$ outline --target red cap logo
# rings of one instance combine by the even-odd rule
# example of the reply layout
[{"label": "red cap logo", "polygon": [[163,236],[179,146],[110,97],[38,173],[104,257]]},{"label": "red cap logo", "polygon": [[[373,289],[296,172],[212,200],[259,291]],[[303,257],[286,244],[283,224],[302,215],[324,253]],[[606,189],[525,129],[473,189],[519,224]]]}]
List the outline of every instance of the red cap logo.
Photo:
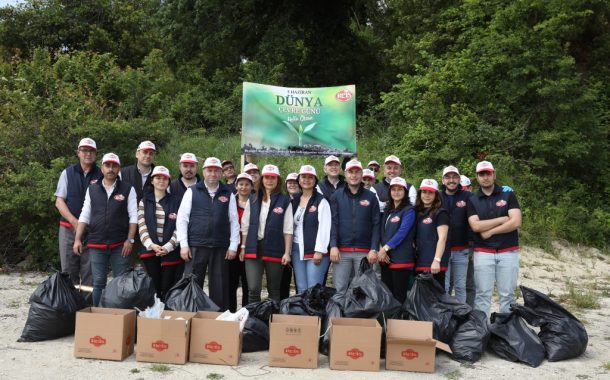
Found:
[{"label": "red cap logo", "polygon": [[220,202],[225,203],[230,199],[225,196],[220,196],[218,199]]},{"label": "red cap logo", "polygon": [[425,218],[422,222],[425,224],[429,224],[432,223],[432,219],[429,217]]},{"label": "red cap logo", "polygon": [[152,342],[151,347],[157,351],[160,352],[168,349],[169,347],[169,345],[165,342],[161,340],[157,340],[157,341]]},{"label": "red cap logo", "polygon": [[309,208],[309,212],[311,212],[312,213],[317,211],[317,207],[314,205],[313,205]]},{"label": "red cap logo", "polygon": [[505,206],[508,203],[504,200],[500,200],[496,202],[496,206],[501,207]]},{"label": "red cap logo", "polygon": [[399,216],[395,216],[391,218],[390,221],[392,223],[396,223],[396,222],[400,221],[400,217]]},{"label": "red cap logo", "polygon": [[356,348],[352,348],[352,349],[347,351],[346,354],[346,355],[352,359],[356,360],[363,357],[364,356],[364,352]]},{"label": "red cap logo", "polygon": [[459,200],[456,204],[457,207],[462,208],[466,206],[466,204],[462,199],[460,202]]},{"label": "red cap logo", "polygon": [[106,339],[98,335],[94,336],[89,339],[89,343],[95,346],[95,347],[99,347],[106,344]]},{"label": "red cap logo", "polygon": [[346,102],[352,99],[353,95],[347,88],[336,93],[335,98],[336,96],[336,99],[342,102]]},{"label": "red cap logo", "polygon": [[365,207],[369,205],[371,203],[367,200],[362,200],[358,203],[360,203],[360,205],[365,206]]},{"label": "red cap logo", "polygon": [[277,207],[273,209],[273,212],[277,214],[283,214],[284,210],[282,207]]},{"label": "red cap logo", "polygon": [[122,201],[126,199],[125,198],[122,194],[118,194],[114,196],[114,199],[118,201]]},{"label": "red cap logo", "polygon": [[409,348],[401,352],[401,356],[408,360],[412,360],[418,358],[419,356],[418,352],[413,350],[414,349]]},{"label": "red cap logo", "polygon": [[299,348],[293,345],[289,346],[284,348],[284,353],[292,357],[299,355],[302,353],[302,350]]},{"label": "red cap logo", "polygon": [[213,352],[221,351],[222,349],[222,345],[215,341],[211,341],[213,342],[206,343],[204,347],[207,350]]}]

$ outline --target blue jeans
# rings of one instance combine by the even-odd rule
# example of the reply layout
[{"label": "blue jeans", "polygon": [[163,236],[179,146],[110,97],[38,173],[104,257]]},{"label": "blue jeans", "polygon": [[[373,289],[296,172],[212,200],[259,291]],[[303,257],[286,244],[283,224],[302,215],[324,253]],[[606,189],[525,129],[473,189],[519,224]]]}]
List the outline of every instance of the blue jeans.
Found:
[{"label": "blue jeans", "polygon": [[453,288],[455,291],[455,297],[461,302],[466,302],[466,283],[469,259],[469,249],[463,249],[465,250],[451,251],[448,269],[446,273],[445,290],[450,295]]},{"label": "blue jeans", "polygon": [[519,251],[516,250],[507,252],[499,253],[474,252],[474,272],[476,287],[475,309],[483,311],[488,315],[490,315],[491,299],[495,283],[499,296],[500,307],[499,311],[503,313],[510,311],[510,304],[514,299],[514,291],[517,285],[519,268]]},{"label": "blue jeans", "polygon": [[326,272],[330,264],[330,260],[328,256],[323,256],[319,265],[314,264],[313,259],[301,260],[300,257],[299,244],[293,242],[292,255],[292,265],[294,272],[297,291],[297,294],[301,294],[308,289],[318,284],[324,285],[324,280]]},{"label": "blue jeans", "polygon": [[112,270],[114,279],[124,273],[129,267],[129,256],[123,257],[121,253],[124,246],[120,246],[115,248],[109,249],[89,248],[90,259],[93,282],[93,305],[98,306],[101,298],[101,294],[107,283],[108,265],[110,263]]},{"label": "blue jeans", "polygon": [[333,286],[337,291],[339,293],[344,293],[348,288],[351,281],[355,274],[359,271],[361,259],[368,256],[368,252],[340,252],[340,261],[337,263],[333,263]]}]

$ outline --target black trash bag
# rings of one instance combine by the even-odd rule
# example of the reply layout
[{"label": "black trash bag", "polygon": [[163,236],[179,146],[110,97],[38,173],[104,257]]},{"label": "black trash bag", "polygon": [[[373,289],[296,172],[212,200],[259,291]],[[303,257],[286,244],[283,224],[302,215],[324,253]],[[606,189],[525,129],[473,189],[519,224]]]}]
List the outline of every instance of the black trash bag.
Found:
[{"label": "black trash bag", "polygon": [[539,337],[545,346],[548,360],[552,362],[574,358],[579,356],[585,352],[588,344],[588,335],[584,326],[577,318],[568,311],[545,295],[538,291],[524,286],[520,286],[525,306],[511,305],[530,325],[540,327]]},{"label": "black trash bag", "polygon": [[330,319],[343,317],[343,305],[345,301],[345,293],[335,293],[328,302],[326,306],[325,312],[326,314],[322,321],[322,335],[319,342],[319,350],[322,354],[328,356],[329,354],[330,328]]},{"label": "black trash bag", "polygon": [[186,276],[176,283],[167,293],[165,303],[165,307],[170,310],[179,311],[195,312],[200,311],[220,311],[220,307],[216,305],[197,283],[196,281],[197,275],[191,274]]},{"label": "black trash bag", "polygon": [[81,309],[87,307],[86,301],[81,293],[74,287],[70,278],[69,274],[56,272],[36,288],[30,298],[30,307],[27,320],[18,342],[34,342],[60,338],[74,333],[76,312]]},{"label": "black trash bag", "polygon": [[279,314],[279,308],[278,304],[275,300],[271,299],[267,299],[259,302],[254,302],[247,305],[245,307],[249,312],[249,317],[253,317],[257,318],[262,321],[267,325],[269,324],[269,320],[272,314]]},{"label": "black trash bag", "polygon": [[282,314],[318,316],[323,319],[326,314],[326,305],[331,298],[336,292],[335,288],[322,286],[321,284],[317,284],[313,287],[308,289],[303,293],[285,299],[280,302],[279,312]]},{"label": "black trash bag", "polygon": [[418,275],[412,288],[408,293],[403,308],[410,320],[429,321],[433,322],[433,338],[449,345],[457,328],[459,324],[465,321],[472,309],[469,305],[458,301],[455,297],[447,295],[443,287],[433,278],[432,274],[427,272]]},{"label": "black trash bag", "polygon": [[541,364],[545,357],[545,348],[542,342],[535,332],[529,328],[519,314],[515,312],[509,313],[493,313],[491,317],[489,348],[499,356],[504,359],[516,362],[522,362],[536,368]]},{"label": "black trash bag", "polygon": [[110,281],[102,292],[100,303],[100,307],[111,308],[132,309],[136,307],[141,310],[153,305],[155,301],[155,287],[152,279],[140,265],[135,268],[131,268],[119,276]]},{"label": "black trash bag", "polygon": [[269,326],[263,321],[250,315],[245,323],[243,331],[243,339],[242,352],[248,352],[265,351],[269,349]]},{"label": "black trash bag", "polygon": [[479,310],[474,310],[468,315],[468,319],[458,327],[453,336],[450,346],[453,358],[460,362],[465,362],[474,363],[480,359],[487,346],[490,336],[489,325],[486,313]]},{"label": "black trash bag", "polygon": [[343,308],[343,313],[345,317],[363,318],[376,318],[383,313],[386,318],[393,317],[399,314],[402,305],[393,297],[392,293],[382,281],[377,276],[375,272],[371,267],[366,256],[361,260],[359,272],[352,280],[346,293]]}]

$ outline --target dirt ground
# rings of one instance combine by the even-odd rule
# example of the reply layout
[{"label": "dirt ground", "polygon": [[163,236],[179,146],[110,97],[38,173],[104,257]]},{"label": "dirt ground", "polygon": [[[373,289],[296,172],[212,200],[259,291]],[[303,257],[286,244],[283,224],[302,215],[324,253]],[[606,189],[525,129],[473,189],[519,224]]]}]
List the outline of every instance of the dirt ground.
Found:
[{"label": "dirt ground", "polygon": [[[36,379],[63,378],[98,379],[102,376],[112,379],[230,379],[255,378],[334,379],[338,376],[348,376],[352,379],[442,378],[452,379],[467,378],[546,378],[587,379],[601,378],[610,379],[610,319],[607,314],[610,309],[610,257],[601,255],[597,250],[556,243],[554,255],[538,249],[524,248],[521,254],[520,283],[549,294],[571,310],[586,326],[589,337],[588,349],[581,357],[567,361],[551,363],[546,361],[537,368],[503,360],[488,351],[479,362],[469,365],[458,363],[439,350],[435,375],[387,371],[383,369],[376,373],[366,372],[338,372],[329,369],[327,357],[320,355],[319,368],[314,370],[271,368],[267,366],[267,352],[249,353],[242,354],[240,364],[235,367],[195,364],[160,366],[166,372],[160,372],[149,363],[136,362],[134,354],[122,362],[81,359],[73,358],[73,337],[35,343],[17,343],[29,311],[28,298],[36,287],[48,275],[37,273],[1,273],[0,278],[0,329],[4,332],[0,336],[0,379]],[[599,308],[586,308],[576,305],[577,301],[585,302],[588,295],[598,302]]]}]

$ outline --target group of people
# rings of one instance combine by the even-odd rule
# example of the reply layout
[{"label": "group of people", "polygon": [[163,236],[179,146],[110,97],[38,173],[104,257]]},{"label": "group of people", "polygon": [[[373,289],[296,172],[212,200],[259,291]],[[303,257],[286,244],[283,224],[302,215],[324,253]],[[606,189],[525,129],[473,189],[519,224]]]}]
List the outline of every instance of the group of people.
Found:
[{"label": "group of people", "polygon": [[199,159],[192,153],[182,153],[179,165],[180,175],[173,180],[167,167],[153,165],[157,147],[150,141],[141,142],[136,151],[136,164],[122,168],[118,155],[110,153],[103,155],[101,168],[96,166],[97,145],[90,137],[80,140],[77,153],[80,162],[65,169],[60,176],[56,193],[56,205],[61,215],[59,237],[62,270],[70,273],[73,283],[93,284],[93,304],[97,305],[107,281],[108,264],[112,266],[113,276],[118,276],[133,264],[134,252],[140,258],[161,297],[183,276],[193,274],[201,287],[207,277],[210,298],[222,309],[237,309],[237,288],[242,287],[242,305],[260,300],[264,283],[269,297],[278,301],[289,296],[293,277],[297,294],[326,281],[332,275],[332,286],[340,292],[345,291],[364,257],[374,267],[397,300],[403,302],[418,273],[430,272],[439,284],[463,302],[469,302],[477,309],[489,313],[494,285],[498,290],[501,312],[508,311],[517,284],[519,264],[518,230],[521,224],[519,204],[512,189],[496,185],[496,171],[489,161],[481,161],[476,166],[476,176],[480,189],[475,193],[470,191],[470,182],[454,165],[443,168],[441,185],[434,179],[425,177],[417,188],[401,177],[402,162],[392,154],[383,161],[383,178],[376,179],[382,166],[374,160],[365,167],[355,158],[341,162],[338,157],[328,156],[324,163],[324,176],[320,177],[312,165],[303,165],[298,172],[288,174],[283,182],[279,167],[269,164],[261,167],[249,162],[238,175],[232,161],[209,157],[205,159],[199,176]]}]

